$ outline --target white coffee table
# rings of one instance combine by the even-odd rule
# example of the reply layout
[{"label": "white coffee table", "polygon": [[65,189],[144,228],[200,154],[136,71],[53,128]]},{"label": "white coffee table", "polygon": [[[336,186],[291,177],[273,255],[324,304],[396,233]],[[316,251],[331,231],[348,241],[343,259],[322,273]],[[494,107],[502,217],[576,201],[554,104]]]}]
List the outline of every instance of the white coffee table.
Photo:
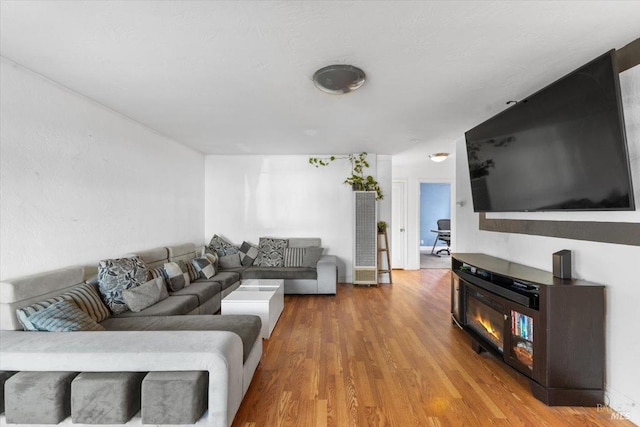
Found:
[{"label": "white coffee table", "polygon": [[284,281],[281,279],[251,279],[247,280],[243,280],[240,287],[224,298],[221,303],[221,312],[223,315],[228,314],[251,314],[260,316],[262,323],[261,336],[264,338],[269,338],[282,312],[284,305]]}]

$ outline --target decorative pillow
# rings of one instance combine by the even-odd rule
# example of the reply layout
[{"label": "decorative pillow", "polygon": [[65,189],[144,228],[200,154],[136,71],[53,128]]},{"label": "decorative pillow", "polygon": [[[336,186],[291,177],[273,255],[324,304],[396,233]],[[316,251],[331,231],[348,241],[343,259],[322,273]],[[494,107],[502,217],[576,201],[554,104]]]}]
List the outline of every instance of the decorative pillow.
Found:
[{"label": "decorative pillow", "polygon": [[284,267],[302,267],[304,253],[306,248],[302,247],[298,247],[292,248],[288,247],[283,249],[283,257]]},{"label": "decorative pillow", "polygon": [[220,256],[230,255],[238,252],[238,248],[223,238],[217,235],[214,235],[211,240],[208,246],[211,250],[215,252]]},{"label": "decorative pillow", "polygon": [[219,258],[219,266],[221,270],[237,268],[242,266],[240,259],[240,255],[238,254],[234,254],[230,255],[227,255]]},{"label": "decorative pillow", "polygon": [[286,239],[267,238],[261,237],[259,243],[259,254],[254,264],[263,267],[280,267],[284,266],[283,255],[284,248],[288,247],[288,240]]},{"label": "decorative pillow", "polygon": [[109,259],[100,261],[98,271],[99,289],[103,299],[113,314],[120,314],[128,309],[122,298],[122,290],[138,286],[146,282],[148,277],[148,269],[142,260],[137,256],[132,258]]},{"label": "decorative pillow", "polygon": [[203,256],[207,258],[210,261],[216,271],[219,267],[219,257],[216,252],[209,252],[209,249],[207,248],[204,255]]},{"label": "decorative pillow", "polygon": [[185,263],[189,278],[190,282],[193,282],[198,279],[199,274],[198,273],[198,272],[190,261]]},{"label": "decorative pillow", "polygon": [[123,299],[132,312],[139,312],[152,305],[160,301],[165,299],[169,296],[163,280],[160,278],[155,278],[135,288],[123,290]]},{"label": "decorative pillow", "polygon": [[30,317],[36,313],[45,309],[54,304],[66,299],[61,295],[59,296],[53,297],[46,300],[40,301],[25,307],[16,310],[16,314],[18,321],[22,324],[24,331],[38,331],[37,327],[30,322]]},{"label": "decorative pillow", "polygon": [[68,296],[81,310],[87,314],[96,322],[101,322],[110,316],[109,310],[102,301],[100,294],[96,286],[92,284],[85,283],[77,286],[66,292],[62,296],[66,298]]},{"label": "decorative pillow", "polygon": [[186,287],[190,285],[191,284],[191,280],[188,267],[187,268],[187,263],[184,261],[176,261],[176,262],[180,268],[183,273],[185,279],[185,283],[184,287]]},{"label": "decorative pillow", "polygon": [[196,258],[191,261],[193,265],[199,274],[201,278],[209,279],[215,275],[215,270],[213,266],[209,260],[205,257],[199,257],[201,258]]},{"label": "decorative pillow", "polygon": [[35,313],[28,318],[29,322],[39,331],[63,332],[76,331],[102,331],[105,329],[96,322],[77,306],[73,301],[64,299],[63,300],[50,305],[46,308]]},{"label": "decorative pillow", "polygon": [[316,268],[318,262],[323,252],[323,247],[306,247],[303,256],[302,267],[309,267]]},{"label": "decorative pillow", "polygon": [[186,278],[188,278],[188,274],[184,273],[181,268],[179,264],[175,262],[164,263],[164,268],[167,285],[172,292],[176,292],[185,287],[186,283]]},{"label": "decorative pillow", "polygon": [[165,277],[164,268],[162,267],[155,267],[157,268],[149,269],[148,281],[149,280],[155,279],[157,278],[161,278],[164,282]]},{"label": "decorative pillow", "polygon": [[239,250],[241,265],[244,266],[251,266],[254,262],[257,257],[259,252],[259,248],[245,241],[244,241],[240,247]]}]

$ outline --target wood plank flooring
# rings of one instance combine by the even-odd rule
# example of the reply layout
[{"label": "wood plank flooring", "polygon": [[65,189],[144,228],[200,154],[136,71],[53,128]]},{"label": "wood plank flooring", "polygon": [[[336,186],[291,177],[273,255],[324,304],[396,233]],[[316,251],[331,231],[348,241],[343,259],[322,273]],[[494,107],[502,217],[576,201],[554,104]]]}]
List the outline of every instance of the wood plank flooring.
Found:
[{"label": "wood plank flooring", "polygon": [[270,339],[264,341],[264,355],[234,422],[233,427],[284,426],[306,426],[329,427],[358,426],[634,426],[630,421],[613,419],[617,415],[606,409],[570,407],[548,407],[531,396],[526,378],[486,353],[476,355],[470,347],[468,337],[452,324],[449,316],[450,298],[450,270],[394,271],[394,284],[368,288],[339,284],[336,296],[285,296],[285,309]]}]

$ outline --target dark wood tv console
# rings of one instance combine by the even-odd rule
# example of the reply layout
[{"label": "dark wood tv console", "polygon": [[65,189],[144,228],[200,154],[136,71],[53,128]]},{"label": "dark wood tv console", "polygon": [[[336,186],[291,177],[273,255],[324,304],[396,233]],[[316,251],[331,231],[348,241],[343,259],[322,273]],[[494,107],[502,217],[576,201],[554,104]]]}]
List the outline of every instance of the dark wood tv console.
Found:
[{"label": "dark wood tv console", "polygon": [[539,400],[550,406],[595,406],[604,402],[605,312],[605,286],[579,280],[558,279],[548,272],[478,253],[456,253],[452,255],[451,308],[452,318],[472,339],[472,348],[478,352],[485,350],[493,354],[510,366],[528,377],[533,395]]}]

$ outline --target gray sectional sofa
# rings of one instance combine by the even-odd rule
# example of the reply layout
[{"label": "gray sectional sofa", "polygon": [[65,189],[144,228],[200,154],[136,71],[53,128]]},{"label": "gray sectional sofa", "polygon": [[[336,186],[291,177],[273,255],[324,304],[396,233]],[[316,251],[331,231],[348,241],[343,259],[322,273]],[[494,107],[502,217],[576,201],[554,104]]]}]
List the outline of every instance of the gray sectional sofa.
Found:
[{"label": "gray sectional sofa", "polygon": [[[229,270],[240,274],[241,279],[284,279],[284,294],[315,294],[336,295],[337,274],[336,257],[332,255],[322,255],[318,261],[315,267],[261,267],[252,265],[248,267],[240,267]],[[294,248],[313,247],[321,247],[321,240],[318,238],[288,238],[288,247]]]},{"label": "gray sectional sofa", "polygon": [[[112,316],[100,322],[105,331],[64,333],[40,332],[24,332],[16,316],[16,309],[67,293],[85,284],[85,269],[81,267],[70,267],[0,283],[0,371],[137,372],[207,371],[210,379],[208,386],[208,409],[197,425],[230,426],[247,390],[262,355],[261,322],[259,317],[244,315],[232,316],[206,315],[145,315],[138,314]],[[189,294],[171,296],[164,301],[174,299],[160,308],[151,306],[146,313],[180,314],[195,305],[191,312],[196,312],[202,307],[212,307],[204,302],[198,306],[199,297]],[[127,425],[142,425],[141,417],[134,417]],[[0,417],[0,425],[7,424],[3,413]],[[26,401],[25,405],[38,404]]]},{"label": "gray sectional sofa", "polygon": [[[101,320],[99,324],[105,331],[64,333],[40,332],[23,332],[15,310],[55,297],[68,294],[81,286],[97,286],[97,276],[86,267],[71,267],[0,282],[0,372],[26,371],[99,372],[142,372],[203,371],[209,373],[206,394],[207,410],[196,424],[211,426],[230,426],[256,370],[262,354],[261,322],[259,317],[246,315],[213,315],[220,310],[222,299],[238,287],[242,279],[283,279],[285,294],[335,294],[337,277],[336,257],[323,255],[314,267],[242,267],[218,271],[209,279],[200,278],[162,300],[138,312],[127,311]],[[189,261],[203,253],[194,244],[188,243],[135,252],[149,268],[162,267],[166,262]],[[320,239],[288,239],[291,247],[320,246]],[[143,425],[143,420],[138,413],[126,425]],[[0,413],[0,425],[7,425],[5,415]],[[73,425],[69,416],[61,424]],[[24,402],[29,406],[38,402]]]}]

